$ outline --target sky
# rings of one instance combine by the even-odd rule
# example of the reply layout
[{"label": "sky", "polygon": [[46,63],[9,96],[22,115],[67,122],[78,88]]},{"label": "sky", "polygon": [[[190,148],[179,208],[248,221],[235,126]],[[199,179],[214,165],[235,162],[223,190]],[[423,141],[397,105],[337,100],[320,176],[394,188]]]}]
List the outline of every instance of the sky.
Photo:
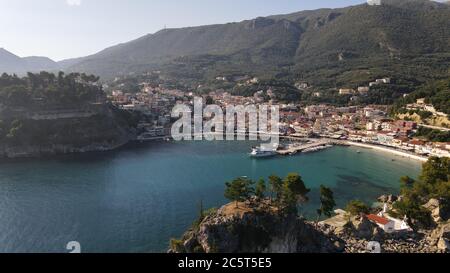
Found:
[{"label": "sky", "polygon": [[21,57],[30,56],[47,56],[57,61],[65,59],[90,55],[110,46],[129,41],[150,33],[154,33],[165,27],[172,28],[241,21],[261,16],[274,15],[327,7],[331,8],[348,6],[363,3],[365,0],[12,0],[0,0],[0,46]]}]

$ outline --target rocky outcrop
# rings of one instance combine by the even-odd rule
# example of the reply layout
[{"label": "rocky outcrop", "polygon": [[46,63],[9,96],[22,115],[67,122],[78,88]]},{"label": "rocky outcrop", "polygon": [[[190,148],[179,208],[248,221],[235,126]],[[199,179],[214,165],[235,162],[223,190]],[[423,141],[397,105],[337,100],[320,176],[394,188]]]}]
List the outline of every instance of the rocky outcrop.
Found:
[{"label": "rocky outcrop", "polygon": [[365,217],[363,216],[358,216],[356,217],[351,217],[350,220],[346,226],[346,232],[356,238],[364,239],[369,240],[378,240],[384,235],[384,231]]},{"label": "rocky outcrop", "polygon": [[383,195],[378,198],[378,200],[379,202],[388,204],[392,204],[398,200],[399,198],[398,196],[392,195]]},{"label": "rocky outcrop", "polygon": [[344,247],[343,252],[348,253],[366,253],[374,251],[371,247],[374,243],[379,245],[379,250],[383,253],[441,253],[448,252],[448,249],[444,249],[447,245],[448,240],[444,240],[447,233],[441,229],[434,231],[437,233],[432,235],[429,231],[397,233],[388,234],[379,228],[370,223],[363,217],[349,217],[347,223],[343,226],[340,225],[336,227],[324,223],[334,223],[329,220],[321,223],[318,227],[320,229],[331,238],[334,238],[334,241],[339,241]]},{"label": "rocky outcrop", "polygon": [[427,242],[428,241],[430,245],[436,246],[439,250],[443,251],[450,252],[450,222],[446,222],[448,223],[443,223],[438,226],[435,230],[431,232],[427,238]]},{"label": "rocky outcrop", "polygon": [[76,153],[97,152],[108,151],[113,150],[124,145],[128,143],[129,139],[123,138],[113,142],[94,143],[84,146],[77,146],[70,144],[39,145],[16,146],[0,147],[0,158],[7,158],[11,159],[20,158],[34,158],[38,157],[65,154]]},{"label": "rocky outcrop", "polygon": [[187,232],[177,246],[172,246],[169,252],[178,252],[193,253],[197,252],[216,253],[306,253],[338,252],[344,248],[342,242],[338,242],[318,229],[311,223],[299,218],[294,214],[287,214],[279,213],[276,208],[269,206],[264,206],[252,207],[248,204],[239,204],[239,208],[235,208],[234,203],[223,207],[213,214],[208,216],[201,222],[199,226]]},{"label": "rocky outcrop", "polygon": [[450,249],[450,243],[449,239],[441,238],[440,238],[438,242],[438,246],[437,244],[438,249],[448,252]]},{"label": "rocky outcrop", "polygon": [[366,253],[374,251],[374,244],[378,246],[381,253],[450,253],[450,222],[441,222],[436,229],[416,231],[410,230],[402,232],[386,233],[379,227],[364,216],[351,216],[344,211],[331,218],[316,224],[297,217],[295,214],[284,214],[279,212],[276,207],[271,206],[269,201],[239,203],[237,209],[234,203],[225,206],[207,216],[190,230],[184,234],[181,240],[174,240],[171,244],[170,253],[306,253]]},{"label": "rocky outcrop", "polygon": [[428,203],[423,206],[430,211],[433,219],[435,223],[441,223],[446,221],[449,220],[450,216],[450,205],[446,203],[444,199],[430,199]]},{"label": "rocky outcrop", "polygon": [[[123,114],[113,107],[106,104],[98,107],[96,114],[83,117],[70,118],[42,119],[37,120],[26,118],[20,118],[20,114],[15,120],[20,124],[14,136],[0,136],[0,158],[14,158],[37,157],[62,154],[112,150],[124,145],[135,138],[135,131]],[[8,124],[12,123],[10,118]]]}]

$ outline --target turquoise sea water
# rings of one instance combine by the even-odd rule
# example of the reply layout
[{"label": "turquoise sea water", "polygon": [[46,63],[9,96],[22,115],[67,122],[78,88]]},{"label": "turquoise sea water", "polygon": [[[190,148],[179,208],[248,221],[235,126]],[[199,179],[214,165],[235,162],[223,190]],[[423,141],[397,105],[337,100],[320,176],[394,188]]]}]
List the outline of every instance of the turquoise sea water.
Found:
[{"label": "turquoise sea water", "polygon": [[63,156],[49,159],[0,162],[0,252],[69,252],[64,248],[69,241],[80,241],[83,252],[165,252],[170,237],[179,237],[197,216],[199,201],[203,201],[205,207],[220,206],[226,202],[223,196],[224,182],[240,176],[247,176],[256,179],[274,174],[284,176],[291,172],[299,172],[312,190],[310,194],[311,200],[301,211],[305,216],[312,217],[318,205],[318,186],[322,184],[332,187],[339,205],[356,198],[372,203],[380,194],[398,192],[399,177],[404,175],[417,176],[421,168],[420,162],[380,152],[362,149],[360,154],[356,148],[338,147],[317,153],[267,159],[250,159],[247,154],[253,144],[248,142],[187,142],[181,143],[153,143],[106,153]]}]

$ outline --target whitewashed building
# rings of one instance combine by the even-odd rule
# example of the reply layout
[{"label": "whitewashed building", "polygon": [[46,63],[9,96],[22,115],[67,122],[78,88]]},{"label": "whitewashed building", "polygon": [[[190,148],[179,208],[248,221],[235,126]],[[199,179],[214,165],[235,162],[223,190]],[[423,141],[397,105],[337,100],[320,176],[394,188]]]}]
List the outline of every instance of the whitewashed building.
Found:
[{"label": "whitewashed building", "polygon": [[372,214],[368,214],[370,215],[367,215],[367,219],[376,224],[387,233],[393,233],[395,230],[395,222],[387,218]]}]

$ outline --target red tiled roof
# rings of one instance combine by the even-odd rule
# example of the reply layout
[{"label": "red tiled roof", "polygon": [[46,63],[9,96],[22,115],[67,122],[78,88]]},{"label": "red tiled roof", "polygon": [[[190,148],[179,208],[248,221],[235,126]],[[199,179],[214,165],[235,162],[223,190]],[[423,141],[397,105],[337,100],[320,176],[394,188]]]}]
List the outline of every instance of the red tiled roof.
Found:
[{"label": "red tiled roof", "polygon": [[409,144],[414,145],[424,145],[425,143],[425,142],[418,140],[411,140],[409,143]]},{"label": "red tiled roof", "polygon": [[385,225],[389,223],[390,221],[387,219],[383,217],[382,217],[372,214],[368,215],[367,214],[367,218],[370,220],[379,224]]}]

